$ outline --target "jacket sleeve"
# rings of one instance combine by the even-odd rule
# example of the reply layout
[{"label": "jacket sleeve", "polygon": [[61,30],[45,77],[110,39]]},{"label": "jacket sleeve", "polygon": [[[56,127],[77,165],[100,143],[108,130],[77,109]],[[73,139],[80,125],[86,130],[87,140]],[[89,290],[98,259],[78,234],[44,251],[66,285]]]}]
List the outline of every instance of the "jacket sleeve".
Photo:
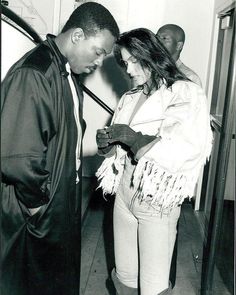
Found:
[{"label": "jacket sleeve", "polygon": [[210,120],[206,102],[206,97],[202,89],[193,83],[189,82],[178,82],[172,86],[172,98],[165,107],[164,114],[159,133],[161,139],[157,142],[145,153],[141,152],[136,154],[138,159],[143,158],[149,161],[153,161],[159,166],[171,173],[179,172],[182,169],[192,169],[199,163],[204,162],[211,148],[212,140],[212,136],[210,128]]},{"label": "jacket sleeve", "polygon": [[2,181],[7,185],[13,185],[18,199],[30,208],[35,208],[47,203],[49,200],[49,193],[47,185],[50,177],[49,173],[46,169],[47,165],[47,156],[48,144],[56,132],[55,122],[53,116],[52,98],[51,96],[50,85],[43,74],[35,70],[24,68],[11,73],[3,82],[2,87],[2,95],[3,103],[1,113],[1,153]]}]

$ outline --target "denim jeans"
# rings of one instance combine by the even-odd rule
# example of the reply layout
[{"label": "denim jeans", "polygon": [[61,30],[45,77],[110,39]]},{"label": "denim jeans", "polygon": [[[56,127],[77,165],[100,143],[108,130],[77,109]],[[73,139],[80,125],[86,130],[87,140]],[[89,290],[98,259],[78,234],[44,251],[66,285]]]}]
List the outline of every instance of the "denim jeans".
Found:
[{"label": "denim jeans", "polygon": [[114,241],[116,268],[116,273],[119,280],[125,285],[132,288],[140,288],[141,292],[140,295],[156,295],[168,288],[170,267],[172,255],[176,237],[176,229],[177,223],[180,213],[180,207],[173,209],[169,215],[160,214],[155,209],[151,207],[144,201],[140,203],[139,199],[135,196],[136,188],[130,187],[131,179],[133,168],[129,161],[126,161],[126,168],[117,193],[114,206]]}]

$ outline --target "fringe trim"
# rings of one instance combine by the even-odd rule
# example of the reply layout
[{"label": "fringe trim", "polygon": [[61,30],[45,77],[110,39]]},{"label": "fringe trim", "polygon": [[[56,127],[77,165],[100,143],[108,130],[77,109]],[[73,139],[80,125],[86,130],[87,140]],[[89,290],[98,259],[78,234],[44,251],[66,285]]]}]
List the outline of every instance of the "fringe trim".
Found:
[{"label": "fringe trim", "polygon": [[[204,152],[196,167],[190,170],[177,173],[171,173],[161,167],[154,161],[148,161],[144,158],[139,160],[133,174],[133,184],[137,189],[137,195],[140,201],[140,202],[145,201],[159,212],[167,214],[174,208],[181,205],[186,198],[192,199],[201,168],[206,161],[210,157],[213,141],[213,135],[209,127],[207,139]],[[116,193],[124,170],[124,158],[126,153],[120,148],[117,149],[117,154],[109,158],[105,159],[96,174],[97,177],[100,182],[98,188],[102,188],[104,195],[110,194],[112,195]]]},{"label": "fringe trim", "polygon": [[145,201],[151,206],[155,208],[157,211],[164,212],[170,212],[174,208],[182,204],[185,198],[190,198],[193,196],[195,187],[200,171],[200,167],[196,168],[193,170],[181,173],[172,174],[163,169],[154,162],[148,161],[140,161],[137,166],[134,172],[133,183],[139,187],[137,192],[140,202]]},{"label": "fringe trim", "polygon": [[118,188],[124,169],[124,161],[122,161],[122,154],[121,156],[119,152],[117,154],[109,158],[106,158],[95,174],[98,179],[99,183],[99,184],[98,188],[102,188],[104,196],[105,195],[109,194],[113,195],[115,194]]}]

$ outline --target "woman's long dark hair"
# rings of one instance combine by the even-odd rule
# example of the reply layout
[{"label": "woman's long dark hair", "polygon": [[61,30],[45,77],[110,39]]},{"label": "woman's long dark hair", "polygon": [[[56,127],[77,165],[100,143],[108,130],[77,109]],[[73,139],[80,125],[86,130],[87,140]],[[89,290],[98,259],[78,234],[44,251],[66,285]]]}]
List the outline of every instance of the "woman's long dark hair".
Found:
[{"label": "woman's long dark hair", "polygon": [[121,48],[125,48],[131,55],[135,57],[142,67],[150,70],[152,83],[151,84],[151,88],[155,87],[157,89],[164,83],[169,88],[175,81],[180,80],[189,80],[185,75],[178,70],[174,61],[164,46],[155,34],[149,30],[144,28],[139,28],[121,34],[116,43],[114,49],[114,55],[118,64],[119,64],[123,67],[126,67],[122,59],[121,52]]}]

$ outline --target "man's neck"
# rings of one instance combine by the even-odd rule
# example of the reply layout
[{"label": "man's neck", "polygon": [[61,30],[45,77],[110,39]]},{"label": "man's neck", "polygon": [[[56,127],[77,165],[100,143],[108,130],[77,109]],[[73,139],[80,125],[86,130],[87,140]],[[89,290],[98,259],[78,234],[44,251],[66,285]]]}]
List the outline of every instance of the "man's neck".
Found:
[{"label": "man's neck", "polygon": [[176,62],[179,58],[180,56],[179,52],[177,52],[172,55],[172,59]]},{"label": "man's neck", "polygon": [[59,34],[58,36],[56,36],[55,40],[54,40],[58,48],[62,55],[66,58],[66,43],[67,45],[65,38],[67,37],[63,35],[65,33],[63,33]]}]

